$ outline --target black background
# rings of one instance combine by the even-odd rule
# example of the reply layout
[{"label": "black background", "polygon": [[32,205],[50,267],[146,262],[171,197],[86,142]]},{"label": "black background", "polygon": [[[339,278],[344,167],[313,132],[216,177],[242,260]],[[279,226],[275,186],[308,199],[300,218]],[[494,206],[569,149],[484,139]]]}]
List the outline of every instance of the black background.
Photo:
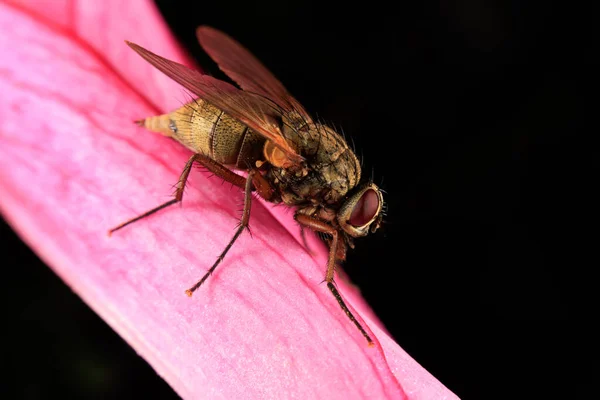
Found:
[{"label": "black background", "polygon": [[[596,97],[590,80],[598,71],[591,58],[599,51],[591,28],[596,21],[591,10],[509,1],[408,2],[395,4],[371,1],[356,4],[316,2],[157,1],[171,28],[207,72],[223,77],[195,41],[194,28],[207,23],[232,35],[253,51],[309,110],[345,129],[385,190],[390,213],[383,231],[359,241],[344,267],[399,344],[452,391],[463,398],[585,398],[599,380],[594,324],[598,314],[595,303],[598,236],[596,223],[598,150],[588,139],[599,130],[588,114],[598,114],[589,101]],[[2,291],[4,367],[9,367],[1,387],[15,398],[46,398],[52,395],[79,398],[177,397],[152,369],[54,276],[6,226],[1,226],[5,271],[9,273]]]}]

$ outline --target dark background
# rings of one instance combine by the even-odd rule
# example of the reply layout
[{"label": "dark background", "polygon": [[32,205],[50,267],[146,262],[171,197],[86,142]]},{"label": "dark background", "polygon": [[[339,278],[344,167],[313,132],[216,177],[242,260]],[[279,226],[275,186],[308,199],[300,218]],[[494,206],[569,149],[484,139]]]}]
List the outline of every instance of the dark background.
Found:
[{"label": "dark background", "polygon": [[[598,229],[596,222],[598,150],[588,138],[599,133],[596,119],[588,119],[596,93],[590,83],[598,71],[591,58],[599,51],[591,27],[598,22],[590,10],[511,1],[400,2],[393,7],[387,2],[366,1],[355,5],[299,1],[223,2],[162,0],[157,2],[175,33],[207,72],[223,77],[195,41],[194,28],[205,23],[224,30],[250,48],[309,110],[345,129],[387,192],[388,219],[383,231],[359,241],[344,267],[399,344],[452,391],[464,399],[503,398],[586,398],[599,379],[594,326],[598,315],[596,304]],[[168,386],[25,247],[6,225],[1,225],[0,238],[10,250],[4,253],[4,270],[13,274],[2,289],[4,367],[10,367],[1,386],[16,398],[82,398],[177,397]]]}]

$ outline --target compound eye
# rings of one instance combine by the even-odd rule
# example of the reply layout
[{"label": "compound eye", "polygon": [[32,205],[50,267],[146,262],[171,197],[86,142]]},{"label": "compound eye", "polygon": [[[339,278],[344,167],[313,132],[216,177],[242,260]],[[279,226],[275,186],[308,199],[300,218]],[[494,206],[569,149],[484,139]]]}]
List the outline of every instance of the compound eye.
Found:
[{"label": "compound eye", "polygon": [[349,221],[350,225],[357,227],[362,227],[373,221],[377,214],[380,208],[379,197],[375,190],[369,189],[364,192],[352,211]]}]

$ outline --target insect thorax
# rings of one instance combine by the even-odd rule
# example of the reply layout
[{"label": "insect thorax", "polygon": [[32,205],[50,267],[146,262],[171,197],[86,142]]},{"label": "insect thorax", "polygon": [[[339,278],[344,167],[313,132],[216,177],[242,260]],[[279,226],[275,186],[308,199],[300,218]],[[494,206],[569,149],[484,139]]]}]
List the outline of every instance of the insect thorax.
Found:
[{"label": "insect thorax", "polygon": [[324,125],[318,124],[309,124],[296,129],[284,127],[284,133],[286,137],[306,160],[306,169],[303,174],[299,174],[290,169],[274,168],[270,173],[274,182],[279,189],[283,202],[289,205],[316,204],[326,205],[335,207],[360,180],[361,170],[359,161],[342,137],[332,129]]}]

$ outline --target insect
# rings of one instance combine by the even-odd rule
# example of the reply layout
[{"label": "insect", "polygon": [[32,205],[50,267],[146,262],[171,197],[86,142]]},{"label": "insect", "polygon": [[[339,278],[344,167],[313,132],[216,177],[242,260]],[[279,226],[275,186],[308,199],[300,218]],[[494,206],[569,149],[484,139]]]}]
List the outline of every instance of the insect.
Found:
[{"label": "insect", "polygon": [[[372,346],[372,339],[346,305],[334,283],[334,273],[337,262],[345,260],[347,247],[354,248],[353,239],[377,231],[382,221],[384,203],[381,190],[370,181],[361,181],[361,167],[359,161],[342,136],[326,125],[312,119],[298,101],[292,97],[280,82],[245,48],[229,36],[213,28],[202,26],[197,29],[197,38],[205,51],[240,88],[159,56],[131,42],[125,42],[144,59],[195,95],[197,99],[168,114],[146,118],[136,122],[151,131],[171,137],[194,152],[186,164],[178,181],[173,199],[119,225],[108,232],[113,232],[169,206],[182,201],[185,186],[192,167],[196,163],[244,191],[244,206],[239,227],[217,260],[201,279],[185,292],[189,296],[201,286],[214,271],[249,223],[253,190],[269,202],[280,203],[297,208],[294,217],[302,229],[308,228],[325,236],[329,246],[329,254],[325,276],[327,286],[344,312]],[[247,171],[246,178],[234,171]]]}]

